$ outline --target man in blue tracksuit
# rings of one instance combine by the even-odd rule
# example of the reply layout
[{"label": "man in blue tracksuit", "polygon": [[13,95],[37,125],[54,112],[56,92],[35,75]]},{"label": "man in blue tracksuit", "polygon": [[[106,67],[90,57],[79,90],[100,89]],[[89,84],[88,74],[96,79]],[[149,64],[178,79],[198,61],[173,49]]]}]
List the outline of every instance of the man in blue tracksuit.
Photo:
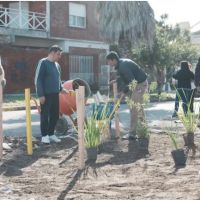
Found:
[{"label": "man in blue tracksuit", "polygon": [[60,73],[60,66],[57,62],[61,57],[62,50],[59,46],[55,45],[49,49],[48,57],[41,59],[38,63],[35,75],[35,80],[36,92],[39,98],[41,108],[40,125],[41,132],[42,136],[42,143],[48,144],[52,141],[53,142],[60,142],[61,140],[54,135],[54,132],[57,121],[59,117],[59,93],[62,89]]}]

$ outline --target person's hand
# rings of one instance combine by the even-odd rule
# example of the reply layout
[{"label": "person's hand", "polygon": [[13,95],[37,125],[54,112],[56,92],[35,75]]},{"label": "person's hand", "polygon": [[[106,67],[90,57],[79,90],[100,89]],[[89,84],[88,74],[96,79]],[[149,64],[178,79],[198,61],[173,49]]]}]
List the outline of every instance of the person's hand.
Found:
[{"label": "person's hand", "polygon": [[45,97],[43,96],[41,97],[39,97],[40,104],[44,104],[45,102]]}]

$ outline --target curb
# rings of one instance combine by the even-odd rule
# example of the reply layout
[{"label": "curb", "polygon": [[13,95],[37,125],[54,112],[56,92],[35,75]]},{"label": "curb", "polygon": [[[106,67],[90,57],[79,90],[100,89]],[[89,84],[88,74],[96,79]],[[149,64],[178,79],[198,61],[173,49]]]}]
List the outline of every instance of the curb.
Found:
[{"label": "curb", "polygon": [[[15,111],[26,110],[25,106],[18,106],[14,107],[3,107],[3,111]],[[38,108],[36,106],[31,106],[31,111],[32,109],[35,110]]]}]

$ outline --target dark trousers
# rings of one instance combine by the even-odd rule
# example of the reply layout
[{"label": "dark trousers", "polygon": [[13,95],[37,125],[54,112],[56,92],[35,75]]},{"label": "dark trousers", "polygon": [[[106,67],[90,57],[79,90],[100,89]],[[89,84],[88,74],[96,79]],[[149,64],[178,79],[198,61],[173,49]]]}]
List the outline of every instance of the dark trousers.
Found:
[{"label": "dark trousers", "polygon": [[41,131],[42,136],[51,135],[55,134],[54,133],[55,128],[57,121],[59,117],[59,95],[58,93],[55,93],[51,94],[45,95],[45,103],[41,105],[40,125]]},{"label": "dark trousers", "polygon": [[196,92],[196,88],[194,89],[192,89],[192,93],[191,100],[190,108],[191,112],[194,112],[194,99]]},{"label": "dark trousers", "polygon": [[188,105],[191,112],[193,111],[193,96],[194,90],[184,88],[180,88],[178,89],[177,90],[178,94],[177,94],[181,101],[182,101],[182,105],[184,113],[187,113],[188,109]]},{"label": "dark trousers", "polygon": [[175,111],[177,114],[179,107],[179,98],[177,94],[176,93],[175,102]]}]

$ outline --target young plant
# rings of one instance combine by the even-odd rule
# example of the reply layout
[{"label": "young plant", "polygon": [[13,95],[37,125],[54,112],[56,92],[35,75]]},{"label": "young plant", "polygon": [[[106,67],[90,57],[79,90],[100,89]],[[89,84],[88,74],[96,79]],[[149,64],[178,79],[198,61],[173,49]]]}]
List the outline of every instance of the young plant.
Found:
[{"label": "young plant", "polygon": [[187,134],[194,133],[197,127],[199,118],[198,114],[196,115],[189,110],[188,111],[187,113],[184,113],[183,110],[182,108],[180,112],[178,112],[178,116],[183,125],[186,130]]},{"label": "young plant", "polygon": [[138,138],[142,139],[147,138],[148,139],[150,135],[148,128],[147,123],[140,120],[139,119],[136,127],[136,132],[138,136]]},{"label": "young plant", "polygon": [[[182,106],[181,108],[180,108],[178,113],[177,113],[179,118],[183,125],[186,130],[187,134],[194,133],[197,127],[199,119],[199,111],[198,114],[196,114],[193,112],[192,112],[190,108],[191,108],[191,104],[193,103],[192,100],[192,95],[189,101],[186,106],[187,108],[187,112],[184,111]],[[182,100],[180,95],[179,92],[177,92],[179,100],[180,103]],[[183,89],[182,94],[183,94],[186,99],[187,97],[187,96],[184,91]],[[184,103],[183,101],[182,103]]]},{"label": "young plant", "polygon": [[178,148],[177,137],[177,133],[176,133],[172,131],[170,131],[169,134],[168,134],[175,149],[176,151]]},{"label": "young plant", "polygon": [[[84,136],[85,144],[86,148],[89,148],[96,147],[101,144],[101,140],[103,132],[105,129],[105,128],[109,126],[109,123],[112,118],[113,117],[115,112],[118,108],[120,104],[121,99],[119,99],[116,104],[113,104],[111,108],[111,106],[109,103],[103,104],[100,107],[96,106],[93,107],[92,111],[84,122]],[[77,133],[78,133],[78,130],[74,123],[73,125],[74,127]]]},{"label": "young plant", "polygon": [[95,117],[96,116],[92,116],[86,119],[88,120],[84,123],[84,136],[86,148],[91,148],[96,147],[101,143],[100,138],[101,130],[97,123],[97,121]]},{"label": "young plant", "polygon": [[176,123],[176,126],[173,126],[171,121],[171,126],[169,127],[167,127],[167,133],[169,136],[172,144],[175,150],[177,150],[179,148],[178,141],[178,130],[179,130]]}]

